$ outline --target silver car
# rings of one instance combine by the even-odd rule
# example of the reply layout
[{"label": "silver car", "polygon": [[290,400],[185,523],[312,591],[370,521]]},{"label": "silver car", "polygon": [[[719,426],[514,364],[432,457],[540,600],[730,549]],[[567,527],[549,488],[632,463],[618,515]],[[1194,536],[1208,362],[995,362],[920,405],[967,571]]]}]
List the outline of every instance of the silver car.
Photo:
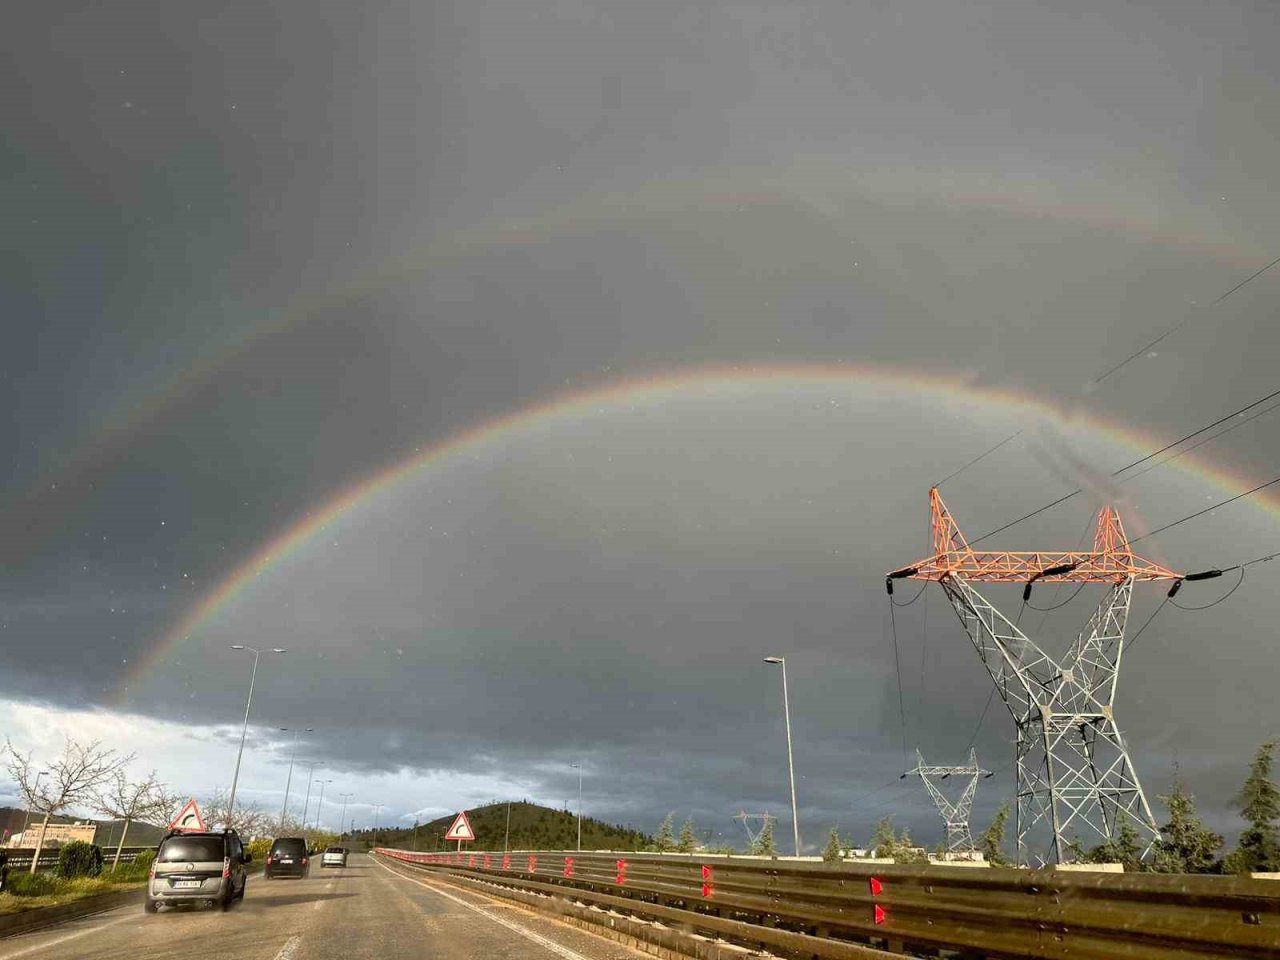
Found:
[{"label": "silver car", "polygon": [[347,849],[339,846],[331,846],[326,848],[322,855],[321,867],[345,867],[347,864]]},{"label": "silver car", "polygon": [[158,847],[148,883],[145,904],[146,913],[155,913],[161,905],[202,904],[228,909],[232,902],[244,896],[247,873],[244,866],[252,857],[244,850],[239,837],[234,831],[200,833],[177,833],[166,836]]}]

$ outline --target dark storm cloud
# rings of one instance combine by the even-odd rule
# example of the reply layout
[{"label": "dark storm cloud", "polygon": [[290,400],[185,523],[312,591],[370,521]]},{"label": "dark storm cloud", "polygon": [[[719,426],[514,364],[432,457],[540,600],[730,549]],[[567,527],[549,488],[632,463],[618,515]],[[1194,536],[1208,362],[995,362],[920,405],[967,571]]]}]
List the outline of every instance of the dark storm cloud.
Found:
[{"label": "dark storm cloud", "polygon": [[[1276,24],[1258,7],[1206,3],[1164,12],[1139,4],[876,4],[292,3],[46,6],[11,17],[0,158],[3,314],[0,539],[4,693],[70,705],[112,703],[150,649],[254,550],[356,480],[446,436],[569,387],[693,365],[841,362],[943,371],[1173,437],[1274,389],[1276,277],[1266,275],[1216,307],[1209,302],[1274,255],[1280,135],[1256,107],[1277,97]],[[577,438],[577,469],[535,458],[453,479],[453,502],[393,500],[402,515],[333,534],[339,547],[301,555],[310,579],[273,575],[274,596],[251,592],[126,697],[129,710],[218,724],[237,714],[245,664],[218,645],[253,636],[295,647],[287,670],[264,677],[263,726],[314,714],[327,752],[357,770],[459,769],[459,755],[563,800],[570,757],[592,763],[598,808],[649,824],[673,806],[709,821],[739,806],[781,807],[783,774],[777,679],[758,658],[790,650],[805,817],[865,823],[919,796],[888,788],[847,809],[851,799],[895,779],[904,764],[881,573],[922,553],[925,486],[1027,421],[904,392],[852,414],[786,400],[673,411],[659,433],[703,415],[705,434],[664,445],[623,419]],[[1159,772],[1177,760],[1216,806],[1269,718],[1260,670],[1270,615],[1261,569],[1233,602],[1142,639],[1120,716]],[[1073,544],[1120,454],[1040,422],[1023,439],[947,486],[965,528],[979,534],[1084,483],[1093,496],[1016,529],[1028,541]],[[901,612],[909,745],[943,757],[963,750],[988,690],[966,643],[937,601],[923,651],[921,603]],[[1148,545],[1189,566],[1267,552],[1272,531],[1245,508]],[[1123,487],[1134,525],[1158,525],[1205,505],[1209,490],[1159,471]],[[1205,453],[1246,477],[1273,475],[1275,425],[1264,417]],[[1092,393],[1089,380],[1186,315],[1195,321]],[[995,706],[977,740],[984,757],[1008,757],[1007,720]],[[602,449],[632,464],[632,476],[615,472]]]}]

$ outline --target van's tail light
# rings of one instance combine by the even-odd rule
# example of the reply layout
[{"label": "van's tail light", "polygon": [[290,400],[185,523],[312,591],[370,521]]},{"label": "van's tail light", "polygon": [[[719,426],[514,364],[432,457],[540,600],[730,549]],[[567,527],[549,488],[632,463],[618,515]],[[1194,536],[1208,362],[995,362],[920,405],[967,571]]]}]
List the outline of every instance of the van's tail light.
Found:
[{"label": "van's tail light", "polygon": [[149,869],[149,878],[154,880],[156,873],[156,865],[154,859]]},{"label": "van's tail light", "polygon": [[224,858],[224,865],[222,875],[223,878],[230,878],[231,873],[230,868],[230,858]]},{"label": "van's tail light", "polygon": [[308,864],[308,858],[304,856],[301,860],[302,865],[305,866]]}]

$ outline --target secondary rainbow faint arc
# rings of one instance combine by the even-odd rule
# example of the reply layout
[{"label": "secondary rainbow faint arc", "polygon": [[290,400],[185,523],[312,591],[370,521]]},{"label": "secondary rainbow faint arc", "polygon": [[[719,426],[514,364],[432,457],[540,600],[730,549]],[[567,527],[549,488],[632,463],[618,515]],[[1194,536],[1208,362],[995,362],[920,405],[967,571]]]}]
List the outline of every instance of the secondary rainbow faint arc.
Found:
[{"label": "secondary rainbow faint arc", "polygon": [[901,169],[888,176],[881,167],[861,167],[823,156],[801,158],[781,168],[734,167],[707,171],[687,181],[650,180],[631,190],[588,190],[540,212],[492,216],[478,224],[454,230],[400,254],[392,256],[323,291],[299,294],[269,321],[254,324],[230,344],[197,358],[139,397],[109,411],[88,440],[55,467],[43,470],[24,498],[25,503],[51,489],[51,483],[90,468],[98,457],[110,456],[115,442],[123,443],[135,431],[166,413],[178,398],[212,380],[218,370],[266,336],[299,325],[325,307],[420,273],[428,264],[477,251],[595,230],[610,224],[643,221],[667,224],[672,216],[694,209],[727,211],[742,203],[801,204],[835,221],[831,208],[851,197],[884,204],[928,202],[946,208],[992,210],[1023,217],[1037,217],[1080,224],[1117,233],[1144,236],[1159,243],[1214,257],[1220,262],[1250,270],[1256,263],[1251,253],[1234,245],[1168,229],[1157,217],[1127,217],[1103,205],[1089,206],[1043,198],[1031,190],[1001,192],[976,185],[963,189],[965,178],[924,168],[906,171],[910,188],[892,186]]},{"label": "secondary rainbow faint arc", "polygon": [[[917,370],[830,364],[787,365],[760,367],[703,367],[629,379],[560,394],[459,432],[349,486],[318,509],[260,546],[154,646],[126,676],[121,693],[159,664],[178,643],[188,638],[243,590],[356,507],[421,470],[452,455],[462,454],[484,443],[512,437],[559,416],[571,416],[603,403],[615,403],[630,396],[653,398],[697,387],[784,383],[879,383],[961,396],[972,401],[1027,408],[1043,416],[1056,417],[1059,413],[1049,404],[1030,395],[994,388],[975,388],[961,378]],[[1079,417],[1091,428],[1120,444],[1146,449],[1157,443],[1146,434],[1087,415]],[[1204,464],[1181,461],[1177,468],[1199,476],[1220,487],[1238,489],[1240,481],[1230,473]],[[1276,513],[1275,502],[1260,498],[1259,503]]]}]

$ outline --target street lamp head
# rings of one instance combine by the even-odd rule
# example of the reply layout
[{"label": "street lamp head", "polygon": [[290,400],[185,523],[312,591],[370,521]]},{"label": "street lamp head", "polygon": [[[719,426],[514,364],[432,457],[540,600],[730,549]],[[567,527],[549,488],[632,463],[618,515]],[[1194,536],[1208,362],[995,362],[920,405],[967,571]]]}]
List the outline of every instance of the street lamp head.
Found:
[{"label": "street lamp head", "polygon": [[281,654],[288,652],[285,648],[271,648],[271,652]]},{"label": "street lamp head", "polygon": [[231,645],[231,649],[236,650],[243,650],[245,649],[244,645],[236,644]]},{"label": "street lamp head", "polygon": [[776,664],[781,664],[785,662],[785,658],[774,656],[770,656],[763,659],[765,663]]}]

